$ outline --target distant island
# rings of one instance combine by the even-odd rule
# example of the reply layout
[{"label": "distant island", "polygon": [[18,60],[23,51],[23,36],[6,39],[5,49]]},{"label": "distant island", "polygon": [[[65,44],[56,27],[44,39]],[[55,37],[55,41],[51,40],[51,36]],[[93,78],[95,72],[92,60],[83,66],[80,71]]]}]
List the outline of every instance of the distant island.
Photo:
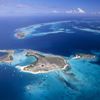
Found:
[{"label": "distant island", "polygon": [[55,34],[56,32],[56,34],[65,32],[66,34],[66,32],[68,33],[72,33],[74,32],[67,28],[68,24],[69,23],[71,22],[69,21],[59,21],[57,22],[44,23],[31,25],[30,26],[17,29],[16,28],[15,34],[14,34],[17,39],[24,39],[28,37],[38,36],[42,36],[50,34]]},{"label": "distant island", "polygon": [[88,54],[78,53],[72,58],[75,59],[94,59],[95,57],[96,56],[92,54]]}]

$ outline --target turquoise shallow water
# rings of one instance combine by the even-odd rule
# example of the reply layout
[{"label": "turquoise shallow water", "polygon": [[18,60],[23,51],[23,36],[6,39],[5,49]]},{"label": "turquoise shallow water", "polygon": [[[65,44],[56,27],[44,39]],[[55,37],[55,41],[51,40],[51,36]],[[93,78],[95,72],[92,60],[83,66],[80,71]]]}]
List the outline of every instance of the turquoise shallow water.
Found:
[{"label": "turquoise shallow water", "polygon": [[38,60],[33,56],[31,56],[27,58],[22,62],[20,64],[21,66],[25,66],[30,64]]},{"label": "turquoise shallow water", "polygon": [[26,56],[26,52],[25,52],[21,50],[22,51],[18,50],[18,52],[16,51],[13,55],[13,62],[11,64],[15,66],[16,65],[26,66],[38,60],[37,59],[35,56]]}]

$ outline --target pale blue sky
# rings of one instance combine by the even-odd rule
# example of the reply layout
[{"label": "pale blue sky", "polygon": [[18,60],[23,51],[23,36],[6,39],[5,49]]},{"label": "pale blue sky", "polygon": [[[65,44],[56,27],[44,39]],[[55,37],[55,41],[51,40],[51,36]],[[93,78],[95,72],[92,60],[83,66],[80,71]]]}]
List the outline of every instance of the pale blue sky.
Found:
[{"label": "pale blue sky", "polygon": [[74,14],[72,13],[76,14],[79,13],[77,14],[81,13],[88,14],[92,13],[93,14],[100,14],[100,0],[0,0],[0,14],[1,16],[5,15],[3,16],[10,15],[33,15],[37,13],[59,13]]}]

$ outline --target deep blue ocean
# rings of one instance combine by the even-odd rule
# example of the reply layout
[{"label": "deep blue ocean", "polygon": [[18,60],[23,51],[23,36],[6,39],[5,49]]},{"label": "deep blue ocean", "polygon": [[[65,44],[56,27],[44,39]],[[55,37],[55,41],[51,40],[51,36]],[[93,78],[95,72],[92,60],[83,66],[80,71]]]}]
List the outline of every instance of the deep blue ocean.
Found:
[{"label": "deep blue ocean", "polygon": [[[71,60],[70,62],[72,66],[72,70],[71,70],[76,76],[75,80],[69,79],[69,76],[66,76],[69,83],[66,84],[60,83],[59,79],[57,79],[60,74],[61,77],[63,73],[61,72],[52,73],[35,75],[30,74],[21,72],[14,67],[9,65],[5,65],[5,64],[0,65],[0,100],[90,100],[88,99],[95,100],[100,100],[100,65],[99,61],[94,63],[90,63],[86,61],[77,61]],[[73,18],[59,16],[61,17],[51,16],[35,16],[33,17],[6,17],[0,18],[0,49],[31,49],[40,51],[46,53],[50,53],[65,56],[69,56],[75,53],[80,52],[84,52],[89,53],[92,51],[100,51],[100,34],[92,34],[91,32],[77,31],[77,34],[64,34],[66,33],[60,34],[50,34],[45,36],[39,37],[34,37],[22,40],[19,40],[14,37],[14,31],[18,28],[24,27],[35,24],[42,23],[58,21],[71,20],[76,20],[78,21],[85,18],[81,18],[75,17],[77,18],[71,17]],[[100,21],[100,19],[98,18],[86,18],[87,22],[89,20],[94,21],[92,20]],[[80,82],[75,82],[76,78],[80,80]],[[100,23],[96,23],[99,25],[100,27]]]}]

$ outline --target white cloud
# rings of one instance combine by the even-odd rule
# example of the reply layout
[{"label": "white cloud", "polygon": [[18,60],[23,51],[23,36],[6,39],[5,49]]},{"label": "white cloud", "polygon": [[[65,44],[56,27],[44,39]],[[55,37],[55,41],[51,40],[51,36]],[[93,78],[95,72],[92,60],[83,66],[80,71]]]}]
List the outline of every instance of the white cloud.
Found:
[{"label": "white cloud", "polygon": [[86,13],[85,10],[81,9],[82,8],[77,8],[77,9],[79,13],[84,13],[82,14]]},{"label": "white cloud", "polygon": [[82,8],[76,8],[78,9],[74,9],[66,10],[65,13],[70,14],[85,14],[86,13],[85,10],[81,9]]}]

